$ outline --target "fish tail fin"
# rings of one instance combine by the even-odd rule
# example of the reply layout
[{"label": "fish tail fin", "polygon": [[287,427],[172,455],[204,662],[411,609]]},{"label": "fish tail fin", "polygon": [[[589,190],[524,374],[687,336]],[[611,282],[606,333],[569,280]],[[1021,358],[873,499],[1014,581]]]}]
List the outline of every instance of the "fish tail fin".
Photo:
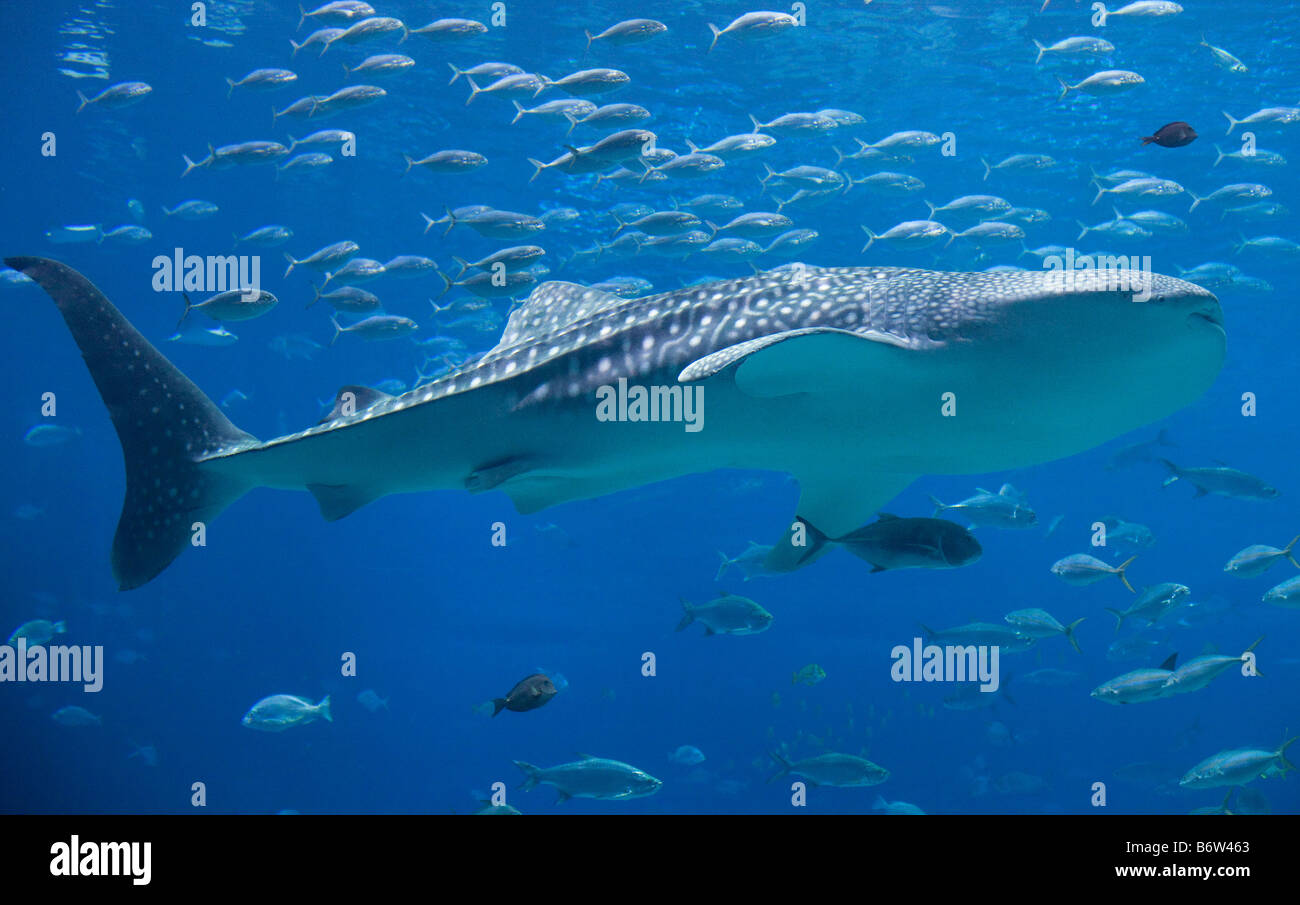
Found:
[{"label": "fish tail fin", "polygon": [[301,3],[299,3],[298,6],[300,13],[300,18],[299,22],[296,27],[296,30],[300,30],[305,21],[307,14],[305,9]]},{"label": "fish tail fin", "polygon": [[712,40],[706,53],[711,53],[723,31],[711,23],[707,23],[712,35]]},{"label": "fish tail fin", "polygon": [[777,779],[790,773],[792,768],[790,762],[775,752],[769,752],[769,756],[775,761],[780,768],[778,772],[771,776],[767,781],[769,784]]},{"label": "fish tail fin", "polygon": [[186,167],[182,174],[181,178],[183,178],[190,173],[193,169],[198,168],[204,165],[203,163],[196,163],[190,159],[187,155],[183,154],[182,157],[186,164]]},{"label": "fish tail fin", "polygon": [[453,285],[452,280],[445,275],[439,269],[435,268],[435,272],[444,283],[444,287],[441,293],[439,293],[438,298],[443,297],[446,293],[450,291]]},{"label": "fish tail fin", "polygon": [[1035,61],[1035,65],[1039,64],[1044,54],[1048,48],[1036,39],[1032,40],[1038,51]]},{"label": "fish tail fin", "polygon": [[452,63],[448,62],[447,66],[452,70],[453,74],[452,78],[449,80],[448,85],[453,84],[463,73],[463,71],[459,69]]},{"label": "fish tail fin", "polygon": [[217,450],[255,442],[255,438],[233,425],[213,402],[159,352],[133,326],[88,279],[65,265],[41,257],[10,257],[4,263],[37,281],[54,300],[77,345],[112,419],[122,447],[126,473],[126,494],[111,553],[112,569],[121,590],[136,588],[155,578],[189,544],[193,524],[209,522],[250,488],[240,481],[200,470],[199,459]]},{"label": "fish tail fin", "polygon": [[888,805],[880,794],[876,794],[874,801],[872,806],[873,810],[884,810]]},{"label": "fish tail fin", "polygon": [[929,499],[934,508],[934,512],[932,513],[932,517],[938,517],[943,512],[947,510],[948,506],[934,496],[930,494]]},{"label": "fish tail fin", "polygon": [[1192,205],[1189,209],[1189,213],[1193,212],[1199,205],[1205,199],[1196,195],[1189,191],[1188,193],[1193,199]]},{"label": "fish tail fin", "polygon": [[177,326],[177,330],[179,330],[186,320],[194,307],[187,292],[182,292],[182,296],[185,303],[185,307],[182,315],[178,321]]},{"label": "fish tail fin", "polygon": [[1211,168],[1217,167],[1219,165],[1226,155],[1219,146],[1216,144],[1212,146],[1216,152],[1216,158]]},{"label": "fish tail fin", "polygon": [[407,154],[403,154],[403,157],[406,163],[406,168],[401,175],[403,176],[410,171],[415,164],[414,159]]},{"label": "fish tail fin", "polygon": [[716,236],[719,231],[719,227],[710,220],[705,220],[704,224],[710,229],[711,233],[710,237],[711,239]]},{"label": "fish tail fin", "polygon": [[1300,562],[1297,562],[1292,552],[1294,549],[1297,542],[1300,541],[1300,535],[1296,535],[1283,551],[1289,561],[1298,568],[1300,568]]},{"label": "fish tail fin", "polygon": [[1118,632],[1122,626],[1123,622],[1125,618],[1125,614],[1117,610],[1110,608],[1105,608],[1106,611],[1114,615],[1117,619],[1116,632]]},{"label": "fish tail fin", "polygon": [[1116,570],[1116,575],[1130,592],[1136,593],[1135,589],[1131,585],[1125,573],[1127,568],[1137,557],[1137,554],[1126,559]]},{"label": "fish tail fin", "polygon": [[226,76],[225,80],[228,85],[228,90],[227,99],[229,100],[233,93],[234,88],[236,87],[236,82],[232,79]]},{"label": "fish tail fin", "polygon": [[535,168],[534,172],[528,181],[531,182],[535,180],[544,168],[548,165],[534,158],[527,158],[528,162]]},{"label": "fish tail fin", "polygon": [[718,551],[721,562],[717,572],[715,575],[715,582],[720,581],[727,568],[732,565],[732,560],[727,557],[722,551]]},{"label": "fish tail fin", "polygon": [[329,345],[334,346],[337,340],[343,331],[343,329],[339,324],[335,315],[331,315],[330,321],[334,328],[334,332]]},{"label": "fish tail fin", "polygon": [[684,612],[684,616],[675,628],[678,632],[683,630],[693,623],[695,619],[694,610],[690,603],[684,598],[679,598],[682,607]]},{"label": "fish tail fin", "polygon": [[1225,111],[1221,111],[1223,116],[1228,119],[1229,125],[1226,135],[1231,135],[1236,126],[1241,122],[1234,118],[1228,113]]},{"label": "fish tail fin", "polygon": [[752,133],[756,134],[761,131],[762,125],[757,118],[752,113],[748,115],[753,125]]},{"label": "fish tail fin", "polygon": [[452,258],[460,267],[460,269],[456,276],[457,279],[464,275],[472,265],[466,259],[453,255]]},{"label": "fish tail fin", "polygon": [[467,107],[482,90],[475,83],[472,76],[466,75],[465,77],[471,88],[471,93],[465,102]]},{"label": "fish tail fin", "polygon": [[1076,238],[1076,241],[1081,240],[1091,231],[1089,227],[1081,221],[1076,220],[1076,222],[1079,226],[1081,231]]},{"label": "fish tail fin", "polygon": [[594,37],[588,29],[584,29],[584,33],[586,37],[586,45],[584,49],[583,60],[589,52]]},{"label": "fish tail fin", "polygon": [[52,628],[53,633],[58,634],[66,633],[66,623],[64,620],[60,620],[53,623]]},{"label": "fish tail fin", "polygon": [[987,181],[991,173],[992,167],[984,157],[980,157],[980,161],[984,168],[984,172],[983,181]]},{"label": "fish tail fin", "polygon": [[444,205],[444,210],[446,218],[448,222],[448,226],[443,235],[444,237],[454,228],[458,221],[456,217],[448,206]]},{"label": "fish tail fin", "polygon": [[80,103],[75,113],[80,113],[91,101],[79,90],[76,92],[80,102]]},{"label": "fish tail fin", "polygon": [[287,278],[293,270],[296,265],[300,262],[295,259],[288,253],[284,252],[284,257],[290,263],[283,276]]},{"label": "fish tail fin", "polygon": [[435,220],[422,212],[420,212],[421,217],[425,220],[426,225],[423,232],[425,235],[436,222]]},{"label": "fish tail fin", "polygon": [[1072,89],[1065,80],[1058,76],[1056,78],[1062,89],[1061,93],[1058,98],[1058,102],[1064,100]]},{"label": "fish tail fin", "polygon": [[861,229],[869,236],[868,240],[861,250],[864,254],[872,245],[877,240],[878,236],[865,225],[861,225]]},{"label": "fish tail fin", "polygon": [[[1264,638],[1264,636],[1260,636],[1243,652],[1242,656],[1243,662],[1247,654],[1250,654]],[[1255,671],[1255,675],[1263,677],[1263,675],[1256,666]]]},{"label": "fish tail fin", "polygon": [[1277,751],[1277,756],[1285,770],[1292,770],[1296,769],[1295,765],[1289,762],[1286,758],[1284,753],[1288,747],[1300,738],[1300,736],[1296,736],[1284,742]]},{"label": "fish tail fin", "polygon": [[492,702],[494,707],[492,715],[494,717],[499,714],[500,711],[506,708],[508,701],[503,698],[494,698]]},{"label": "fish tail fin", "polygon": [[1170,473],[1162,483],[1162,487],[1166,487],[1176,481],[1180,478],[1179,470],[1178,466],[1166,459],[1158,457],[1158,461],[1164,465]]},{"label": "fish tail fin", "polygon": [[565,111],[563,115],[570,123],[570,128],[565,132],[566,137],[572,132],[578,123],[578,119],[569,111]]},{"label": "fish tail fin", "polygon": [[292,39],[289,39],[289,42],[293,48],[291,55],[291,59],[296,57],[297,52],[302,49],[303,45],[296,42]]},{"label": "fish tail fin", "polygon": [[511,121],[512,126],[524,115],[526,111],[522,104],[517,99],[513,99],[512,102],[517,111],[515,116]]},{"label": "fish tail fin", "polygon": [[932,203],[928,201],[922,201],[928,208],[927,219],[933,220],[933,218],[937,210],[937,206]]},{"label": "fish tail fin", "polygon": [[315,707],[319,710],[321,716],[328,722],[333,722],[331,707],[331,697],[327,693]]},{"label": "fish tail fin", "polygon": [[1094,179],[1093,183],[1097,186],[1098,191],[1090,205],[1095,205],[1102,197],[1106,191],[1105,187],[1098,181]]},{"label": "fish tail fin", "polygon": [[525,792],[534,788],[539,784],[540,780],[541,769],[531,764],[521,761],[514,761],[515,765],[525,774],[525,779],[519,788]]},{"label": "fish tail fin", "polygon": [[316,285],[314,281],[310,281],[314,296],[313,300],[306,305],[305,308],[310,308],[320,300],[321,296],[320,290]]},{"label": "fish tail fin", "polygon": [[1086,617],[1082,617],[1065,626],[1065,635],[1076,652],[1082,653],[1081,649],[1078,644],[1075,636],[1074,631],[1081,622],[1085,621]]}]

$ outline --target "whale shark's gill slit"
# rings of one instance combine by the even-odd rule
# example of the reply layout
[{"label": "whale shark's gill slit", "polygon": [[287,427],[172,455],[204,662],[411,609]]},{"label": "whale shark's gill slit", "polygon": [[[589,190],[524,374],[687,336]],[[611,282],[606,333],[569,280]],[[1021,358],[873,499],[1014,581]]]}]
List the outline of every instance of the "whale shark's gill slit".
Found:
[{"label": "whale shark's gill slit", "polygon": [[104,295],[81,274],[55,261],[32,257],[12,257],[4,263],[34,279],[52,297],[73,336],[115,426],[123,452],[126,475],[126,494],[112,549],[112,569],[122,591],[137,587],[157,576],[187,545],[195,522],[207,523],[248,489],[229,479],[198,470],[197,459],[216,450],[254,444],[256,439],[233,425],[213,402],[160,353],[126,319]]}]

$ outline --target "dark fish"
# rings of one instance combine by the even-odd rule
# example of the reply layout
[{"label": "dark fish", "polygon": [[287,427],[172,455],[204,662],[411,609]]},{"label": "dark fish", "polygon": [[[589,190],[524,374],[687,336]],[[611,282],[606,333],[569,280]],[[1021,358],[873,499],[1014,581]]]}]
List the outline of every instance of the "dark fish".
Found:
[{"label": "dark fish", "polygon": [[1188,145],[1198,137],[1192,126],[1185,122],[1177,121],[1163,126],[1152,135],[1142,138],[1143,145],[1155,143],[1163,147],[1174,148]]},{"label": "dark fish", "polygon": [[518,682],[505,698],[497,698],[493,700],[494,708],[493,716],[497,715],[501,710],[506,709],[517,712],[524,712],[541,707],[557,694],[558,690],[548,676],[538,673],[529,676]]},{"label": "dark fish", "polygon": [[853,554],[873,564],[873,572],[901,568],[954,568],[970,564],[982,555],[981,545],[965,528],[951,521],[932,518],[902,518],[882,513],[877,521],[834,540]]}]

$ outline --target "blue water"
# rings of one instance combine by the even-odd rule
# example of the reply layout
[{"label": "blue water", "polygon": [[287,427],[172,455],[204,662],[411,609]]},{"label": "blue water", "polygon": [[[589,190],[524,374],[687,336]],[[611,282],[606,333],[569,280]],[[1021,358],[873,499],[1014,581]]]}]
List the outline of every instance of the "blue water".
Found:
[{"label": "blue water", "polygon": [[[833,750],[867,757],[892,772],[876,789],[811,789],[808,812],[869,813],[877,792],[934,813],[1092,813],[1093,783],[1105,782],[1109,812],[1180,813],[1221,802],[1223,790],[1180,790],[1178,776],[1220,749],[1276,746],[1300,729],[1300,614],[1260,602],[1264,590],[1296,573],[1286,561],[1248,581],[1224,574],[1223,563],[1246,544],[1284,545],[1298,530],[1295,259],[1232,249],[1238,232],[1298,239],[1300,124],[1256,130],[1259,146],[1290,158],[1277,168],[1215,161],[1214,147],[1241,148],[1223,116],[1296,103],[1300,4],[1187,0],[1182,15],[1090,25],[1088,8],[1068,0],[909,2],[808,2],[807,26],[752,45],[725,36],[708,55],[709,30],[747,11],[736,3],[507,3],[505,26],[446,46],[415,37],[289,56],[298,16],[290,2],[209,2],[207,28],[188,26],[182,4],[6,2],[2,242],[6,254],[50,255],[83,272],[213,400],[240,389],[230,419],[263,439],[314,424],[339,385],[413,379],[424,353],[407,339],[369,344],[348,335],[310,360],[287,360],[269,347],[275,337],[302,333],[325,347],[333,331],[303,272],[282,279],[281,249],[262,250],[263,284],[282,300],[265,318],[228,326],[240,339],[228,349],[168,343],[183,302],[149,288],[155,254],[227,254],[231,236],[272,222],[292,226],[295,257],[346,237],[380,262],[400,254],[476,259],[506,245],[461,228],[424,234],[421,214],[476,203],[529,213],[574,206],[581,220],[540,234],[551,278],[593,283],[617,274],[645,277],[661,292],[703,276],[742,277],[749,267],[701,259],[569,257],[614,233],[611,204],[632,200],[660,209],[705,192],[728,192],[760,211],[762,166],[835,165],[835,153],[907,128],[955,135],[955,158],[927,148],[890,167],[925,180],[925,190],[903,199],[853,192],[788,214],[821,235],[800,257],[810,265],[903,265],[958,270],[1036,263],[1013,247],[978,258],[965,243],[913,253],[878,244],[861,254],[863,223],[878,233],[963,193],[993,193],[1052,216],[1026,228],[1028,247],[1075,243],[1076,223],[1110,219],[1110,203],[1093,205],[1088,170],[1143,169],[1202,195],[1230,182],[1263,182],[1292,213],[1248,224],[1208,202],[1189,215],[1189,197],[1118,202],[1124,212],[1154,207],[1186,219],[1188,234],[1124,244],[1089,236],[1079,248],[1150,255],[1157,273],[1223,260],[1272,285],[1271,293],[1221,287],[1229,358],[1212,390],[1170,419],[1068,459],[1004,474],[921,478],[886,508],[901,515],[930,515],[929,494],[950,502],[1009,481],[1026,494],[1040,525],[1024,532],[979,528],[984,557],[962,570],[880,572],[840,551],[793,575],[713,582],[719,554],[773,541],[794,513],[798,486],[783,475],[731,471],[696,475],[520,517],[502,493],[389,496],[336,523],[323,522],[310,495],[267,490],[251,493],[210,526],[208,540],[142,589],[117,593],[107,560],[124,486],[115,432],[55,309],[36,287],[0,288],[4,328],[0,544],[6,555],[3,633],[31,618],[66,619],[64,642],[105,646],[104,691],[91,696],[68,684],[0,686],[0,724],[6,726],[0,810],[34,812],[193,812],[192,784],[204,783],[210,813],[470,812],[497,781],[523,813],[792,813],[790,778],[769,784],[772,750],[800,759]],[[661,148],[705,144],[788,112],[843,107],[867,122],[776,146],[699,180],[617,187],[549,170],[530,184],[528,158],[563,154],[564,127],[528,118],[512,126],[510,104],[448,83],[450,69],[498,59],[553,77],[589,66],[619,67],[632,84],[598,100],[647,106]],[[970,712],[944,708],[951,687],[892,683],[889,650],[931,627],[987,620],[1037,606],[1078,628],[1082,656],[1055,637],[1002,661],[1013,701]],[[1134,583],[1184,582],[1200,607],[1162,620],[1150,656],[1119,662],[1104,655],[1117,634],[1105,610],[1133,599],[1115,580],[1075,589],[1048,573],[1055,559],[1090,548],[1090,522],[1110,513],[1150,526],[1158,541],[1129,570]],[[1173,653],[1239,652],[1260,635],[1258,679],[1228,673],[1197,693],[1116,708],[1089,698],[1091,687]],[[320,127],[355,130],[359,153],[297,182],[263,166],[179,174],[211,144],[301,136]],[[514,759],[550,767],[578,752],[628,761],[664,781],[649,799],[553,803],[554,790],[519,791]],[[1229,463],[1281,489],[1272,502],[1193,496],[1185,481],[1164,488],[1158,463],[1108,470],[1110,456],[1164,428],[1177,445],[1160,451],[1186,466]],[[321,123],[271,119],[271,108],[345,85],[341,64],[391,51],[416,59],[378,104]],[[680,596],[701,603],[723,589],[753,598],[776,616],[770,631],[743,638],[675,632]],[[334,720],[265,735],[239,725],[251,704],[274,693],[333,698]],[[50,244],[43,233],[61,224],[131,224],[127,199],[140,199],[153,240],[143,246]],[[570,684],[542,710],[489,717],[474,709],[538,668],[561,673]],[[438,278],[366,286],[431,334]],[[476,149],[491,162],[467,176],[402,175],[402,157],[444,148]],[[1140,71],[1146,84],[1116,97],[1058,96],[1057,73],[1072,83],[1104,68]],[[660,18],[670,30],[642,45],[585,47],[584,34],[636,15]],[[135,107],[76,113],[77,97],[129,79],[149,82],[154,92]],[[227,93],[224,80],[267,65],[296,70],[298,82],[275,94]],[[1097,34],[1117,47],[1109,57],[1034,60],[1034,44]],[[57,421],[82,435],[49,448],[24,444],[46,391],[57,394]],[[1193,123],[1201,138],[1185,148],[1142,147],[1136,139],[1175,119]],[[1295,779],[1254,780],[1274,814],[1300,810]],[[1060,166],[1044,173],[982,170],[1012,153],[1050,154]],[[193,197],[218,203],[221,213],[202,223],[165,218],[159,209]],[[1048,666],[1082,674],[1066,687],[1035,687],[1016,678]],[[100,715],[102,727],[62,727],[49,715],[68,704]],[[429,4],[390,0],[378,12],[422,26]],[[1245,75],[1217,69],[1201,35],[1246,63]],[[790,684],[791,672],[816,662],[829,676],[814,688]],[[467,2],[438,12],[490,21],[488,4]],[[684,743],[706,753],[698,768],[667,760]],[[374,688],[390,707],[371,714],[355,698]],[[461,334],[471,353],[494,345],[495,336]],[[1242,393],[1257,394],[1258,415],[1241,416]],[[340,675],[344,653],[356,654],[357,676]],[[506,524],[507,545],[490,544],[493,523]],[[157,766],[128,754],[151,743]],[[55,157],[39,153],[46,131],[58,142]],[[644,653],[654,653],[656,675],[641,675]],[[1038,778],[1017,795],[1014,773]]]}]

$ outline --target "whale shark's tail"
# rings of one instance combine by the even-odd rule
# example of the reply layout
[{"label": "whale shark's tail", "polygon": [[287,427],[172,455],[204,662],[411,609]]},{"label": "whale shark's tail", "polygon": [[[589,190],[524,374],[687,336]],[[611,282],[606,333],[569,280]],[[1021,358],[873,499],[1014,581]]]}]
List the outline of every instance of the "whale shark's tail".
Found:
[{"label": "whale shark's tail", "polygon": [[213,402],[159,352],[132,325],[90,281],[64,264],[38,257],[10,257],[4,263],[36,281],[53,298],[77,344],[120,438],[126,473],[126,494],[111,553],[112,569],[121,590],[133,589],[153,579],[185,548],[193,535],[248,489],[239,482],[199,469],[198,460],[212,451],[257,443],[255,438],[233,425]]}]

